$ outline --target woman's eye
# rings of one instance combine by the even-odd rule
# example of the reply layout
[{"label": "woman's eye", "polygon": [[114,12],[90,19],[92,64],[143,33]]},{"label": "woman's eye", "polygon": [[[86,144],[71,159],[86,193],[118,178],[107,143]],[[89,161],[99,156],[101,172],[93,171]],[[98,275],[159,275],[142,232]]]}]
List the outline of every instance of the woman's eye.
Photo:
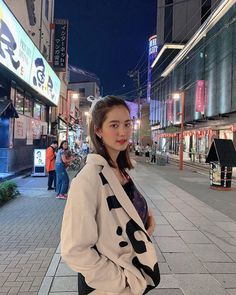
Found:
[{"label": "woman's eye", "polygon": [[111,127],[114,128],[118,128],[118,124],[112,124]]},{"label": "woman's eye", "polygon": [[131,127],[131,123],[126,123],[125,126],[126,127],[128,128]]}]

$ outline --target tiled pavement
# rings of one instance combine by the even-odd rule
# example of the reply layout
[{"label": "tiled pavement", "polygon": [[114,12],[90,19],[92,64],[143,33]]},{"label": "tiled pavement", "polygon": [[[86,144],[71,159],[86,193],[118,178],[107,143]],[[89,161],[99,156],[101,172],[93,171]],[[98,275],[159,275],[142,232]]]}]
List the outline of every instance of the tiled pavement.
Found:
[{"label": "tiled pavement", "polygon": [[27,294],[37,294],[59,243],[59,236],[61,224],[61,219],[66,201],[55,199],[56,195],[54,191],[46,191],[47,177],[38,178],[29,177],[25,178],[19,177],[15,179],[19,187],[18,188],[22,195],[0,208],[0,294],[18,294],[22,295]]},{"label": "tiled pavement", "polygon": [[[136,170],[132,173],[135,181],[148,200],[149,206],[155,214],[157,226],[153,239],[157,250],[161,273],[161,281],[160,286],[148,294],[155,295],[236,295],[236,222],[220,212],[207,205],[177,185],[171,183],[161,176],[157,168],[146,164],[139,164]],[[76,278],[76,274],[67,267],[60,257],[60,248],[58,247],[57,251],[49,268],[40,290],[39,295],[72,295],[77,294]],[[188,177],[196,178],[195,174]],[[162,169],[172,169],[170,167]],[[225,193],[221,193],[223,198]],[[206,194],[211,192],[205,191]]]}]

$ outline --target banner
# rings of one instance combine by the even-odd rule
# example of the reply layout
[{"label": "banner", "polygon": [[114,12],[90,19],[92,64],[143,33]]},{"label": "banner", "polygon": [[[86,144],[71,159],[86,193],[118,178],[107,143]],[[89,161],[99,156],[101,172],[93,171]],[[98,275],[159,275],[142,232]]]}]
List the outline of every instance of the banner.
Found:
[{"label": "banner", "polygon": [[53,66],[56,71],[66,72],[67,62],[67,48],[68,28],[68,21],[63,19],[57,19],[56,21],[55,19],[55,24],[54,43]]},{"label": "banner", "polygon": [[11,72],[24,81],[40,94],[45,97],[48,102],[55,106],[58,104],[60,92],[60,80],[29,37],[8,8],[2,0],[0,0],[0,63]]},{"label": "banner", "polygon": [[167,121],[171,122],[172,120],[173,122],[173,99],[168,99],[167,102]]},{"label": "banner", "polygon": [[196,112],[199,112],[204,113],[205,101],[205,80],[198,80],[196,84]]}]

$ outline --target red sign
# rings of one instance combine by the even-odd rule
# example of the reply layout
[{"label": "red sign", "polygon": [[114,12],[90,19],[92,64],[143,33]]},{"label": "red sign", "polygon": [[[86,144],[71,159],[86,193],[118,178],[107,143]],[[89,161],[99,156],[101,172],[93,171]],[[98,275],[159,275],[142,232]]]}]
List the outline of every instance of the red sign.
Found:
[{"label": "red sign", "polygon": [[205,80],[198,80],[196,84],[196,112],[199,112],[204,113],[205,101]]},{"label": "red sign", "polygon": [[168,99],[167,102],[167,121],[173,121],[173,99]]}]

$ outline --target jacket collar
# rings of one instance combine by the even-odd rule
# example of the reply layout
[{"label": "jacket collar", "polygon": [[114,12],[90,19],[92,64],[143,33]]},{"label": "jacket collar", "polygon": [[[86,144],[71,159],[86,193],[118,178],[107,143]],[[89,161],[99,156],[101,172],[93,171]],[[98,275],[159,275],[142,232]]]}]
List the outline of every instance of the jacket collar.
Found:
[{"label": "jacket collar", "polygon": [[101,166],[103,166],[102,171],[101,171],[108,182],[112,190],[123,208],[132,219],[145,231],[145,228],[143,223],[137,211],[133,205],[131,201],[125,192],[122,186],[116,176],[114,172],[111,168],[106,160],[101,156],[97,154],[88,154],[86,162],[89,164]]}]

